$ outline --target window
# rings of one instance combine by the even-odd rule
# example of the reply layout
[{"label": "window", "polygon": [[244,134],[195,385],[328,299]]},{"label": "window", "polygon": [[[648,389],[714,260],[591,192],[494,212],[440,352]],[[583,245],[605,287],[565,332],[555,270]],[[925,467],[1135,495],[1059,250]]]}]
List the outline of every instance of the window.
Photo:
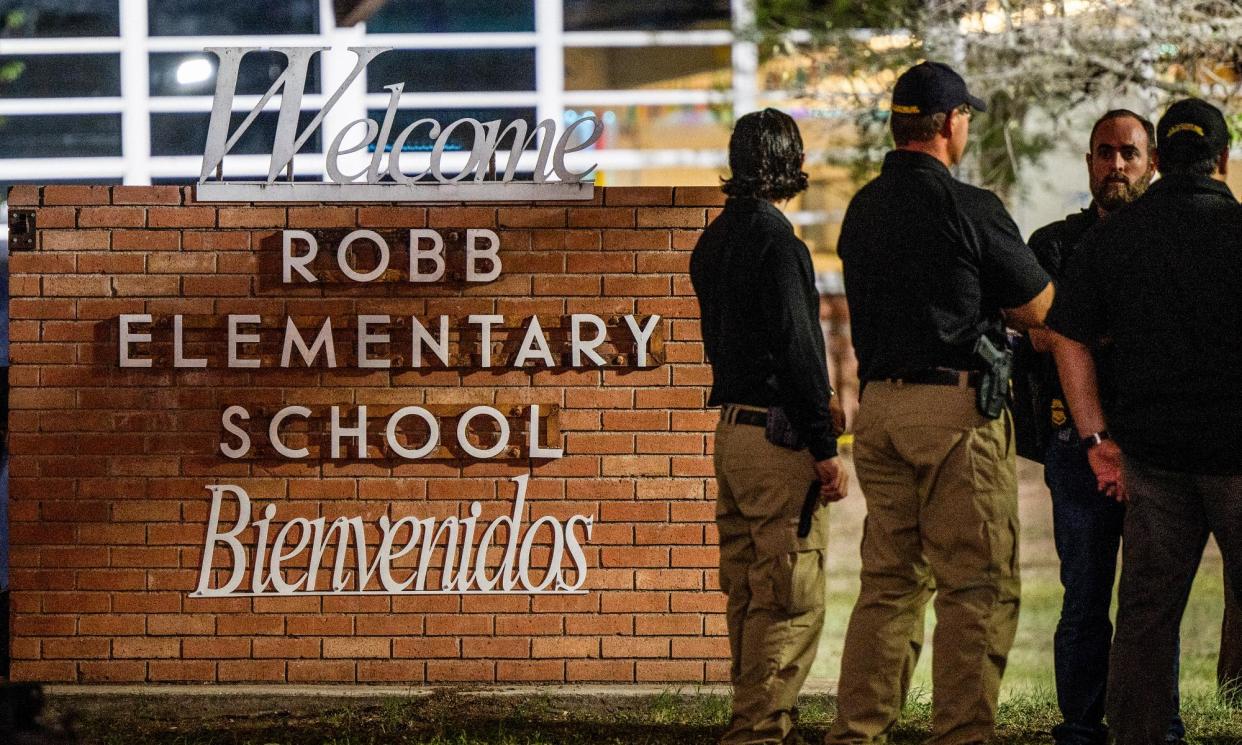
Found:
[{"label": "window", "polygon": [[578,106],[567,108],[565,116],[567,121],[593,114],[603,123],[604,133],[595,147],[603,149],[659,149],[673,146],[688,149],[726,150],[732,128],[731,110],[728,106],[718,107],[704,105],[666,105]]},{"label": "window", "polygon": [[111,96],[120,96],[120,69],[119,56],[115,54],[65,54],[61,55],[22,55],[18,56],[0,55],[0,99]]},{"label": "window", "polygon": [[367,31],[373,33],[502,32],[528,32],[534,30],[534,0],[390,0],[367,21]]},{"label": "window", "polygon": [[621,3],[614,0],[563,0],[564,26],[566,31],[589,30],[645,30],[726,29],[730,27],[730,0],[627,0]]},{"label": "window", "polygon": [[[175,155],[202,155],[204,151],[210,114],[204,113],[156,113],[151,115],[151,152],[152,156]],[[279,111],[266,111],[259,114],[229,152],[233,154],[270,154],[274,140]],[[322,152],[322,124],[307,140],[298,153]],[[297,132],[301,133],[314,117],[316,112],[305,111],[300,113]],[[249,112],[236,111],[231,116],[229,132],[233,133]]]},{"label": "window", "polygon": [[489,91],[533,91],[535,87],[534,49],[483,49],[479,50],[394,50],[380,55],[368,66],[367,75],[368,92],[384,93],[384,86],[405,81],[405,91],[416,92]]},{"label": "window", "polygon": [[[418,119],[427,118],[435,120],[443,127],[459,119],[472,118],[482,122],[500,119],[502,129],[512,121],[522,120],[527,123],[528,133],[534,129],[536,112],[534,108],[491,108],[487,109],[409,109],[399,110],[395,113],[389,144],[406,127]],[[430,151],[435,143],[428,138],[429,127],[423,124],[408,139],[402,151]],[[446,150],[464,150],[472,148],[473,128],[463,125],[452,132]],[[382,122],[386,112],[381,109],[368,111],[368,116],[377,122]],[[505,151],[513,139],[511,134],[501,144],[500,150]]]},{"label": "window", "polygon": [[607,47],[569,48],[565,49],[565,90],[604,90],[645,88],[704,89],[729,87],[731,80],[731,48],[726,46],[692,47]]},{"label": "window", "polygon": [[254,0],[151,0],[148,11],[149,33],[153,36],[248,35],[275,34],[318,34],[318,2],[314,0],[283,0],[279,2],[258,2]]},{"label": "window", "polygon": [[89,114],[84,115],[16,115],[0,117],[0,158],[121,156],[121,114]]},{"label": "window", "polygon": [[21,38],[52,37],[90,37],[119,35],[119,5],[117,0],[0,0],[0,37]]},{"label": "window", "polygon": [[[150,81],[150,94],[155,96],[198,95],[213,95],[216,83],[215,76],[218,62],[214,54],[202,52],[186,53],[154,53],[150,55],[149,71]],[[262,95],[287,67],[287,60],[283,54],[269,51],[256,51],[246,54],[242,59],[238,76],[237,95]],[[314,57],[308,67],[305,93],[320,93],[320,57]]]}]

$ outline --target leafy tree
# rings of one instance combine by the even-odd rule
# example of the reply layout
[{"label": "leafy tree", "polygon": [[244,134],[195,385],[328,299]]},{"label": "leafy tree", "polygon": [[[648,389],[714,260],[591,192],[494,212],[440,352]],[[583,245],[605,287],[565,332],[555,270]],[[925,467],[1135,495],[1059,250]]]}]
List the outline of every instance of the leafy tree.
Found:
[{"label": "leafy tree", "polygon": [[1057,133],[1026,127],[1038,113],[1043,120],[1057,122],[1075,108],[1118,95],[1138,96],[1153,111],[1174,99],[1193,94],[1222,107],[1236,132],[1242,128],[1242,0],[885,0],[873,3],[846,3],[835,0],[757,0],[755,36],[768,60],[786,57],[797,71],[772,85],[850,112],[860,134],[854,164],[860,176],[873,171],[887,144],[887,96],[897,73],[923,58],[951,63],[989,103],[989,114],[976,119],[971,167],[980,182],[1008,197],[1014,193],[1022,166],[1038,159],[1055,143]]}]

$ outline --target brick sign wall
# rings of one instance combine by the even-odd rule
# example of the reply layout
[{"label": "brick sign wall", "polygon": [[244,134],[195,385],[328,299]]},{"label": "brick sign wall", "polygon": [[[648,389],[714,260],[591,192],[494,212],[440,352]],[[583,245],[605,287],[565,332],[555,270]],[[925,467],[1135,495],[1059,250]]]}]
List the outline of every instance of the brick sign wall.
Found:
[{"label": "brick sign wall", "polygon": [[[689,250],[722,201],[715,188],[600,188],[591,202],[486,206],[204,205],[180,187],[16,186],[9,209],[34,213],[33,246],[22,250],[20,229],[12,234],[10,401],[13,678],[65,682],[319,682],[726,681],[727,644],[717,579],[710,450],[714,416],[704,409],[709,374],[698,338],[697,306],[687,274]],[[581,543],[584,581],[577,592],[428,594],[377,591],[377,572],[353,592],[276,594],[247,568],[233,594],[196,596],[204,577],[216,591],[232,576],[227,539],[214,545],[212,567],[202,570],[208,528],[229,529],[242,509],[234,492],[220,492],[221,512],[213,518],[211,484],[243,489],[252,504],[251,521],[235,537],[251,561],[288,521],[358,517],[370,552],[379,550],[382,526],[403,517],[465,520],[477,500],[477,528],[510,513],[524,488],[523,523],[550,516]],[[384,417],[407,405],[421,407],[440,423],[443,445],[422,459],[398,459],[384,443]],[[511,421],[512,445],[490,459],[469,457],[453,439],[464,410],[486,404]],[[373,231],[392,244],[392,268],[369,282],[351,281],[336,264],[337,243],[358,228]],[[285,323],[296,321],[308,345],[329,316],[339,365],[280,364]],[[444,240],[445,276],[431,284],[408,281],[409,229],[435,230]],[[369,408],[368,458],[329,453],[328,408],[337,405],[350,424],[362,404]],[[446,362],[414,368],[409,340],[414,320],[430,325],[440,315],[451,317],[453,341]],[[493,281],[469,282],[462,250],[469,230],[490,230],[499,240],[502,272]],[[608,326],[599,364],[571,365],[567,340],[573,314],[595,314]],[[320,256],[306,266],[318,282],[282,281],[283,234],[303,230],[319,241]],[[542,324],[555,365],[509,366],[533,316]],[[312,411],[287,428],[286,446],[307,448],[305,458],[279,457],[267,438],[267,419],[287,405]],[[360,369],[356,320],[361,315],[389,316],[370,352],[390,367]],[[260,368],[228,367],[228,317],[259,315],[243,329],[262,341],[237,347]],[[491,337],[496,367],[481,369],[482,345],[461,323],[473,314],[504,316]],[[240,406],[250,418],[231,421],[251,439],[248,452],[229,458],[221,446],[238,447],[239,437],[223,425],[226,409]],[[532,564],[546,567],[557,546],[546,529],[528,546]],[[644,363],[624,319],[642,323],[657,315]],[[563,448],[563,458],[532,458],[531,406],[542,411],[533,428],[542,447]],[[346,258],[360,268],[379,261],[361,240]],[[467,435],[479,448],[498,440],[495,422]],[[344,565],[355,568],[359,544],[345,543]],[[418,551],[392,562],[409,576]],[[174,354],[204,361],[200,367],[175,367]],[[489,567],[502,561],[499,539],[487,551]],[[120,344],[124,317],[133,318],[130,343]],[[121,367],[121,350],[150,367]],[[578,576],[565,548],[566,586]],[[426,587],[439,587],[444,571],[429,573]]]}]

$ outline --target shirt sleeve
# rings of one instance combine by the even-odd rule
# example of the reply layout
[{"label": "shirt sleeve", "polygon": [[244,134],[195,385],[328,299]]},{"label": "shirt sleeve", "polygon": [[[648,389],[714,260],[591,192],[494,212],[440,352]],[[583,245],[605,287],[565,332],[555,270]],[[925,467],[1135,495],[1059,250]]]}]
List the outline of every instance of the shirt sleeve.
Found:
[{"label": "shirt sleeve", "polygon": [[837,455],[836,438],[829,408],[830,388],[823,338],[819,323],[819,307],[809,301],[816,297],[813,278],[809,273],[809,259],[805,245],[793,237],[777,237],[768,248],[763,279],[763,296],[772,300],[763,304],[769,351],[775,361],[781,398],[790,421],[806,441],[817,462]]},{"label": "shirt sleeve", "polygon": [[1051,280],[1049,276],[1039,264],[1033,251],[1022,241],[1018,228],[998,198],[990,193],[984,193],[985,204],[976,223],[981,255],[981,283],[988,295],[1002,308],[1017,308],[1029,302],[1045,288]]},{"label": "shirt sleeve", "polygon": [[1098,253],[1094,246],[1084,245],[1070,258],[1057,288],[1057,292],[1045,322],[1048,327],[1066,337],[1090,346],[1095,346],[1106,333],[1107,325],[1105,291],[1097,269]]}]

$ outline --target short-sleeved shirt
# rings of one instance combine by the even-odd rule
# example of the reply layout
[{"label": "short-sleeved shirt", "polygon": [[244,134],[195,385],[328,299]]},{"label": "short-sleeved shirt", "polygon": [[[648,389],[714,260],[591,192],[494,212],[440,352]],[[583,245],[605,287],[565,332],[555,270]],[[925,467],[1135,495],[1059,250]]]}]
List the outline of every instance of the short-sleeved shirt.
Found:
[{"label": "short-sleeved shirt", "polygon": [[1179,175],[1161,177],[1143,196],[1088,232],[1068,268],[1046,323],[1055,331],[1087,345],[1110,338],[1113,402],[1107,411],[1109,430],[1126,454],[1163,468],[1191,473],[1242,474],[1242,209],[1226,184],[1205,176]]},{"label": "short-sleeved shirt", "polygon": [[[1067,216],[1063,219],[1046,225],[1032,233],[1028,242],[1042,268],[1050,275],[1055,283],[1060,282],[1068,264],[1087,232],[1100,221],[1099,210],[1093,201],[1087,208]],[[1073,442],[1077,442],[1072,414],[1068,411],[1052,352],[1039,353],[1031,351],[1033,358],[1038,360],[1041,424],[1065,433]],[[1106,350],[1093,348],[1097,369],[1107,362]]]},{"label": "short-sleeved shirt", "polygon": [[898,150],[887,154],[880,175],[855,194],[844,219],[838,250],[844,264],[844,278],[861,381],[898,377],[931,368],[978,369],[973,350],[980,336],[987,334],[1000,343],[1004,334],[1001,310],[1027,304],[1050,282],[999,199],[991,192],[959,182],[939,160],[922,153]]},{"label": "short-sleeved shirt", "polygon": [[830,389],[823,334],[819,322],[819,300],[809,251],[780,210],[765,200],[735,197],[728,199],[722,213],[703,232],[691,256],[691,278],[700,306],[702,336],[714,377],[708,405],[741,404],[762,407],[781,405],[817,461],[836,456],[836,437],[829,409]]}]

